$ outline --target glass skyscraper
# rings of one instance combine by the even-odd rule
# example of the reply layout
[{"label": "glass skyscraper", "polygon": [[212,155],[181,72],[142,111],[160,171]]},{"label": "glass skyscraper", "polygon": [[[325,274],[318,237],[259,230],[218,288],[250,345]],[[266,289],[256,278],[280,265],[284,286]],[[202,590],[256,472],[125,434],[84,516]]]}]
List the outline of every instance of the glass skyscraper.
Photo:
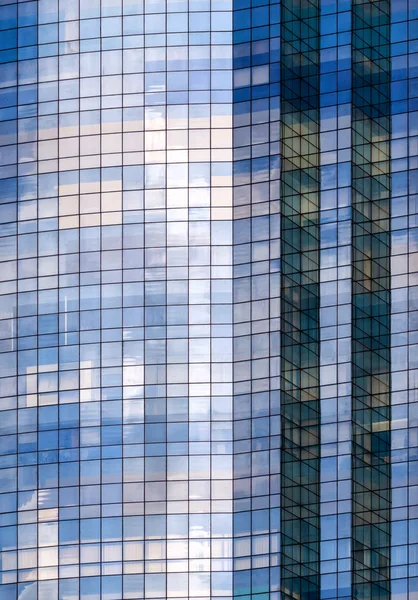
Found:
[{"label": "glass skyscraper", "polygon": [[409,0],[0,0],[0,600],[418,600],[418,1]]}]

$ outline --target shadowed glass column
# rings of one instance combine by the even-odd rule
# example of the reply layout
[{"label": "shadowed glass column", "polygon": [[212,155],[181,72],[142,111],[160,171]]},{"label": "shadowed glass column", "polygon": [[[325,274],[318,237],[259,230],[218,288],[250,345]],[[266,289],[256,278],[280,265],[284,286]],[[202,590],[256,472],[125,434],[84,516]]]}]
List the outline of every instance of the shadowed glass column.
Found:
[{"label": "shadowed glass column", "polygon": [[353,213],[353,396],[353,519],[352,523],[353,549],[353,597],[357,599],[373,598],[384,600],[390,597],[390,462],[390,256],[390,169],[389,154],[390,132],[390,75],[389,44],[390,2],[386,0],[376,2],[355,0],[353,6],[353,173],[352,177],[353,195],[352,201]]},{"label": "shadowed glass column", "polygon": [[281,425],[282,440],[281,467],[281,586],[283,599],[305,598],[311,600],[318,598],[319,574],[319,283],[319,173],[318,166],[319,48],[319,6],[317,2],[309,3],[284,0],[282,4],[281,45],[281,149],[282,156],[281,175],[281,283],[282,287],[281,310]]}]

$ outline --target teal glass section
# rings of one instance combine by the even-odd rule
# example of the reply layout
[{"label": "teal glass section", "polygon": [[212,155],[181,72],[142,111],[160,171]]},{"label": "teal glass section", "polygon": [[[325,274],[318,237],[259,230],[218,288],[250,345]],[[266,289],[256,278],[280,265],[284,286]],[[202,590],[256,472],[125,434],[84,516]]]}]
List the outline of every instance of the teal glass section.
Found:
[{"label": "teal glass section", "polygon": [[353,0],[353,45],[352,56],[353,80],[352,149],[353,269],[353,348],[352,352],[353,370],[353,498],[352,502],[353,570],[353,597],[360,600],[370,598],[385,600],[390,597],[389,553],[390,549],[390,304],[390,166],[389,158],[390,130],[390,74],[389,45],[390,3],[386,0],[376,2]]},{"label": "teal glass section", "polygon": [[319,575],[319,286],[319,173],[318,164],[319,142],[318,132],[319,84],[319,6],[317,2],[310,2],[283,0],[281,6],[281,282],[282,289],[281,306],[281,538],[281,587],[283,600],[297,598],[318,599]]}]

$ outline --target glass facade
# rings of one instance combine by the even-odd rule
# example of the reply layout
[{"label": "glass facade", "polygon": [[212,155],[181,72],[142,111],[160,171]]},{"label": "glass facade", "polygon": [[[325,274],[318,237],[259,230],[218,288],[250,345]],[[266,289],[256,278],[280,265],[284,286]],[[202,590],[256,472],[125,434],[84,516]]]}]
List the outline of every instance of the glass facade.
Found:
[{"label": "glass facade", "polygon": [[418,219],[418,3],[413,0],[0,0],[0,600],[418,600]]}]

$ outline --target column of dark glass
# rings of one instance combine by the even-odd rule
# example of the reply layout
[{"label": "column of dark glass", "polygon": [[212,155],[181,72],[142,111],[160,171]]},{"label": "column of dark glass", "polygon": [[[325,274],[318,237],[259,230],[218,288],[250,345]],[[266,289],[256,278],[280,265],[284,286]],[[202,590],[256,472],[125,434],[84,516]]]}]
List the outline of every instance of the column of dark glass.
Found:
[{"label": "column of dark glass", "polygon": [[389,51],[389,1],[353,0],[353,152],[353,341],[353,526],[353,597],[357,599],[371,598],[385,599],[390,597],[390,521],[390,351],[389,347],[390,305],[390,224],[389,220],[390,184],[389,144],[390,140],[389,87],[390,80]]},{"label": "column of dark glass", "polygon": [[319,204],[318,139],[319,73],[319,3],[285,0],[281,4],[281,150],[282,155],[281,178],[281,288],[281,426],[282,440],[281,463],[281,586],[283,599],[292,598],[316,599],[319,595],[319,343],[319,253]]}]

